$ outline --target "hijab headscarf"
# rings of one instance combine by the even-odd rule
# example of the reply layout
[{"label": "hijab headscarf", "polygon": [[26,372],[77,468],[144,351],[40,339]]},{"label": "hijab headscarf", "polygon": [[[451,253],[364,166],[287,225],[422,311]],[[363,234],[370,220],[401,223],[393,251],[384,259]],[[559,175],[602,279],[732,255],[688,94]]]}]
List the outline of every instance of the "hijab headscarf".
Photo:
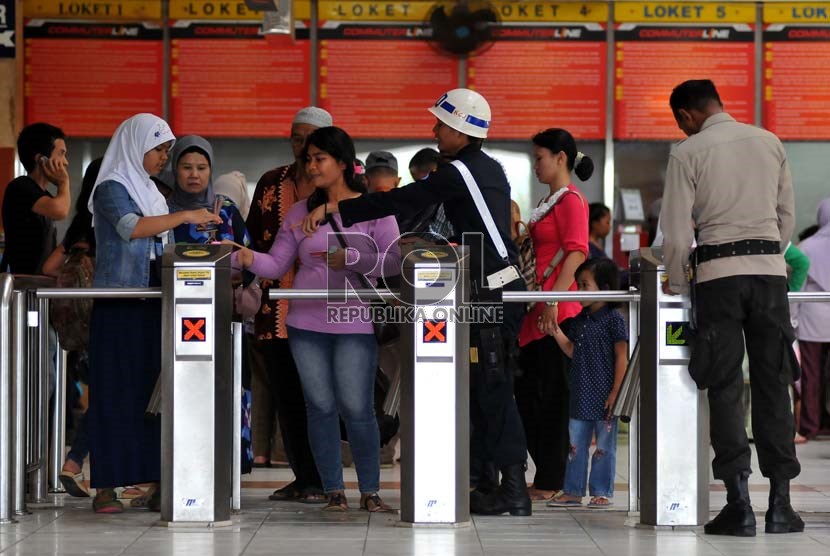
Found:
[{"label": "hijab headscarf", "polygon": [[830,291],[830,198],[826,198],[818,204],[817,221],[819,229],[815,234],[806,239],[799,245],[799,249],[810,258],[810,266],[807,275],[825,291]]},{"label": "hijab headscarf", "polygon": [[[212,211],[214,207],[213,164],[213,152],[210,143],[205,139],[196,135],[189,135],[179,139],[171,153],[170,159],[172,174],[172,178],[169,182],[173,190],[167,202],[171,212],[204,208]],[[199,193],[189,193],[182,189],[178,181],[177,169],[179,161],[185,152],[195,148],[207,157],[211,171],[207,188]]]},{"label": "hijab headscarf", "polygon": [[217,195],[222,195],[230,199],[237,207],[243,219],[247,219],[250,205],[245,176],[242,172],[236,171],[232,171],[218,177],[214,185],[214,190]]},{"label": "hijab headscarf", "polygon": [[169,214],[166,201],[150,178],[143,165],[144,155],[160,145],[169,141],[175,142],[175,137],[167,123],[162,119],[152,114],[142,113],[127,119],[119,125],[106,150],[97,179],[87,205],[94,218],[94,200],[95,192],[101,183],[110,180],[116,181],[122,185],[139,208],[143,216],[157,216]]}]

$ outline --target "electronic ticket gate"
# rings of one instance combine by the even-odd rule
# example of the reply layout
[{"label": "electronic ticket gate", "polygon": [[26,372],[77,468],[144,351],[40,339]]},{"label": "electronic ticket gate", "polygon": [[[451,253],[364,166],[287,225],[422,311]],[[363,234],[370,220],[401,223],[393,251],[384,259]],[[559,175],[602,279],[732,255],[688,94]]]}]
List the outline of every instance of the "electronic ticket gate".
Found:
[{"label": "electronic ticket gate", "polygon": [[665,295],[662,290],[662,281],[666,278],[660,249],[645,248],[640,250],[641,260],[640,355],[640,521],[642,525],[661,526],[701,526],[709,517],[709,416],[706,392],[698,390],[688,371],[690,351],[686,338],[690,317],[689,297]]},{"label": "electronic ticket gate", "polygon": [[161,523],[170,526],[221,526],[230,524],[233,427],[241,424],[233,422],[232,357],[231,329],[232,299],[230,258],[232,246],[219,244],[205,245],[179,245],[166,246],[162,260],[163,303],[162,308],[162,438]]},{"label": "electronic ticket gate", "polygon": [[459,312],[464,308],[469,309],[469,251],[466,247],[431,246],[427,248],[416,248],[404,257],[401,285],[401,296],[405,307],[413,312],[413,323],[404,326],[402,338],[401,393],[400,409],[401,423],[401,523],[416,525],[442,525],[453,526],[469,524],[469,321],[459,322]]}]

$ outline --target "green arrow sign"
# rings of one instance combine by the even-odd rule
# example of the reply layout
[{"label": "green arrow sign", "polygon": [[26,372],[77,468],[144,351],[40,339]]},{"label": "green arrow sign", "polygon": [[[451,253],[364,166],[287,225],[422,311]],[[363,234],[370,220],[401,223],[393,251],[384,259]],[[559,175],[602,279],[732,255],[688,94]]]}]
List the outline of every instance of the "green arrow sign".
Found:
[{"label": "green arrow sign", "polygon": [[688,322],[666,322],[666,345],[671,346],[682,346],[687,345],[685,331],[688,326]]}]

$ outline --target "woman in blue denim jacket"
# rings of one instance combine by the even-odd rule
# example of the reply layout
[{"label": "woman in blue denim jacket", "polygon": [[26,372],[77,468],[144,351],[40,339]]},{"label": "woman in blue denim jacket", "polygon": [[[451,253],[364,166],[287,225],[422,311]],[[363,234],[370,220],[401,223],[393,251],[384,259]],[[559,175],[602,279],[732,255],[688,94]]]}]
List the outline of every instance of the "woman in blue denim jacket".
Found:
[{"label": "woman in blue denim jacket", "polygon": [[[90,447],[91,486],[97,490],[92,509],[99,513],[118,513],[124,510],[113,489],[127,485],[153,483],[148,504],[149,509],[158,510],[160,499],[160,424],[157,417],[147,417],[145,409],[160,372],[161,363],[159,326],[161,313],[159,300],[101,299],[94,302],[90,332],[89,375],[90,404],[88,412]],[[146,287],[160,285],[157,264],[170,230],[183,223],[217,222],[218,217],[203,209],[168,214],[167,203],[149,177],[161,172],[175,139],[166,121],[150,114],[138,114],[120,124],[107,149],[90,201],[97,246],[97,266],[93,285],[97,287]]]}]

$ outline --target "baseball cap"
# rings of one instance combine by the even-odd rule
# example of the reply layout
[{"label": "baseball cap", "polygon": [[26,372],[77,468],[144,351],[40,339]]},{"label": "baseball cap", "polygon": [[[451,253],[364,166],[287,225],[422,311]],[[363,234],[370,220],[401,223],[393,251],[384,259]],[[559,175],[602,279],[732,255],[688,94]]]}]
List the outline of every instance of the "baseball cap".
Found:
[{"label": "baseball cap", "polygon": [[369,154],[366,161],[366,170],[367,172],[375,168],[389,168],[397,173],[398,169],[398,163],[396,158],[392,153],[385,151],[374,151]]}]

